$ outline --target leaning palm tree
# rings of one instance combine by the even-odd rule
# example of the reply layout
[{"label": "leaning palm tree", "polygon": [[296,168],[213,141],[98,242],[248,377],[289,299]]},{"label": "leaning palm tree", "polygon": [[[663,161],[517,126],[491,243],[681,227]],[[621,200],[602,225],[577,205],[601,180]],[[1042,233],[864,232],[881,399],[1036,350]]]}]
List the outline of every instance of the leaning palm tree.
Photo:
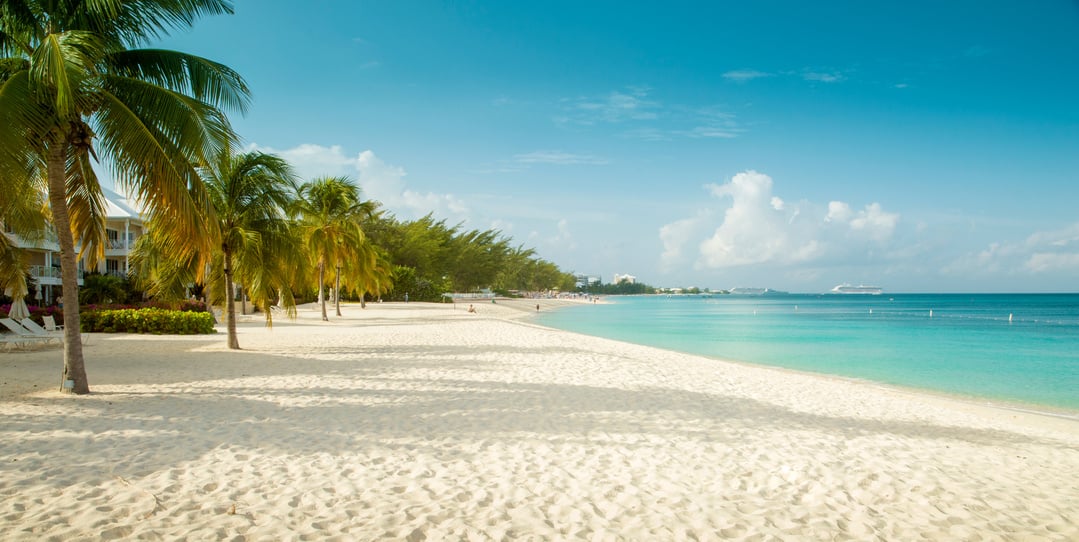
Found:
[{"label": "leaning palm tree", "polygon": [[[325,288],[325,272],[328,267],[333,267],[339,271],[343,267],[348,268],[350,258],[365,240],[362,228],[362,219],[375,211],[376,203],[361,201],[358,187],[345,177],[322,177],[314,180],[300,187],[293,211],[301,237],[317,272],[318,289],[323,321],[327,320]],[[337,286],[339,292],[340,285],[338,280]]]},{"label": "leaning palm tree", "polygon": [[[60,247],[63,291],[70,295],[78,290],[77,261],[83,255],[91,266],[104,249],[103,195],[90,161],[99,160],[110,169],[120,188],[133,193],[145,206],[149,218],[169,216],[169,247],[187,252],[202,244],[201,233],[210,227],[202,219],[210,213],[195,167],[235,137],[221,107],[245,109],[250,94],[237,73],[218,63],[174,51],[138,48],[176,28],[188,28],[199,16],[232,12],[231,0],[4,0],[0,5],[0,186],[4,192],[45,189]],[[65,310],[64,373],[73,383],[73,393],[89,393],[80,338],[79,312],[75,294],[68,296],[70,306]]]}]

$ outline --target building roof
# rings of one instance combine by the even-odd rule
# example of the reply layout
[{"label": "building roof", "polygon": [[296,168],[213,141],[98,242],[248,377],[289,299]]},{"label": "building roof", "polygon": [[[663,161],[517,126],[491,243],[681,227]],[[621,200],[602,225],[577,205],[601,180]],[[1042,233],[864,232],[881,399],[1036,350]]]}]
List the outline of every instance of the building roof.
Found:
[{"label": "building roof", "polygon": [[131,219],[142,220],[142,212],[143,206],[134,199],[119,194],[109,189],[102,187],[101,191],[105,198],[106,210],[106,217],[109,219]]}]

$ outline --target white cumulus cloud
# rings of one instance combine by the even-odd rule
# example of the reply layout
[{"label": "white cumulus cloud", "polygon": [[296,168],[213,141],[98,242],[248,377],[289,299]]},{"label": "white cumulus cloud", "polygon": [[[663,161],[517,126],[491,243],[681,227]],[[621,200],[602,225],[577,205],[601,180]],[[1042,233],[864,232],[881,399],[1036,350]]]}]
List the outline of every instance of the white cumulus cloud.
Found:
[{"label": "white cumulus cloud", "polygon": [[660,258],[661,262],[661,268],[667,271],[680,268],[686,265],[685,249],[688,244],[695,239],[699,239],[703,230],[707,228],[708,214],[706,210],[697,216],[679,220],[662,226],[659,231],[659,236],[663,246],[663,251]]},{"label": "white cumulus cloud", "polygon": [[453,217],[457,219],[465,219],[469,210],[463,201],[452,194],[416,191],[408,188],[404,180],[406,175],[404,168],[386,163],[376,156],[373,151],[365,150],[359,154],[356,163],[360,184],[368,194],[396,212],[405,215],[404,218],[417,218],[432,212],[438,217]]},{"label": "white cumulus cloud", "polygon": [[813,259],[821,246],[805,234],[807,229],[793,227],[792,220],[794,211],[773,195],[773,180],[768,176],[751,170],[735,175],[727,184],[707,186],[713,195],[722,198],[730,198],[731,206],[725,211],[722,222],[711,236],[700,243],[700,262],[704,267],[717,268],[772,262],[787,264]]},{"label": "white cumulus cloud", "polygon": [[727,204],[725,209],[709,207],[693,217],[675,221],[660,227],[659,234],[664,247],[661,259],[665,268],[673,267],[686,259],[686,246],[697,246],[696,266],[714,269],[766,264],[784,266],[813,262],[823,264],[834,261],[864,258],[867,246],[882,246],[891,238],[899,221],[899,215],[885,211],[879,203],[872,203],[857,211],[843,201],[832,201],[823,207],[807,201],[791,202],[774,193],[774,181],[767,175],[751,170],[737,174],[724,184],[711,184],[704,187],[714,196],[716,205]]},{"label": "white cumulus cloud", "polygon": [[1050,279],[1061,278],[1065,280],[1079,275],[1079,222],[1058,230],[1035,232],[1022,241],[999,241],[990,243],[987,247],[979,251],[961,255],[943,267],[942,274],[946,275],[967,277],[994,274],[1009,276],[1028,276],[1035,279]]}]

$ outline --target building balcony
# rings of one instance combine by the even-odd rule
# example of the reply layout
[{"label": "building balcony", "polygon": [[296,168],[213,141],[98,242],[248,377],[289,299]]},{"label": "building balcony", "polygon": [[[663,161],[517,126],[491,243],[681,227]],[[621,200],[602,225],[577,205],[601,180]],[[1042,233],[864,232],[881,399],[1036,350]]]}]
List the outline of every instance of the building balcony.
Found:
[{"label": "building balcony", "polygon": [[[34,265],[29,267],[29,273],[34,280],[39,284],[47,284],[58,285],[62,283],[62,278],[61,269],[58,267],[39,265]],[[84,277],[84,272],[80,270],[77,273],[78,280],[81,282]]]},{"label": "building balcony", "polygon": [[104,247],[106,255],[111,256],[117,256],[128,255],[135,246],[137,238],[128,240],[120,239],[111,239],[107,240]]},{"label": "building balcony", "polygon": [[59,251],[59,243],[55,233],[49,231],[46,235],[44,239],[34,240],[32,241],[11,232],[4,232],[12,241],[13,245],[20,248],[31,250],[39,250],[57,252]]}]

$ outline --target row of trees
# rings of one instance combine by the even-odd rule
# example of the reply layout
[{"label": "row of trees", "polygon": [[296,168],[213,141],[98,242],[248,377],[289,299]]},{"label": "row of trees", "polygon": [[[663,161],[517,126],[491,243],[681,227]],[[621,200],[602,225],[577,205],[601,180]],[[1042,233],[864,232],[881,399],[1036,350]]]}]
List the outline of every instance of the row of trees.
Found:
[{"label": "row of trees", "polygon": [[226,145],[212,161],[198,168],[209,206],[202,246],[190,251],[175,251],[177,230],[156,217],[149,223],[149,234],[140,238],[132,259],[139,283],[153,298],[174,299],[182,297],[192,283],[208,285],[209,302],[225,305],[229,348],[238,349],[234,293],[238,284],[272,322],[271,305],[277,305],[291,315],[295,315],[295,292],[316,280],[323,320],[328,320],[324,293],[328,271],[333,272],[338,292],[342,278],[363,289],[377,293],[389,275],[389,264],[368,241],[363,233],[364,222],[376,215],[378,203],[362,200],[359,188],[344,177],[323,177],[300,185],[289,164],[276,156],[259,152],[234,153]]},{"label": "row of trees", "polygon": [[656,293],[656,289],[652,286],[642,283],[623,281],[615,283],[600,283],[590,284],[582,289],[584,292],[595,295],[633,295],[652,294]]},{"label": "row of trees", "polygon": [[517,290],[535,291],[553,289],[570,290],[574,288],[574,275],[562,271],[554,264],[537,257],[534,250],[512,245],[510,240],[496,230],[465,230],[460,225],[448,226],[444,220],[437,221],[430,215],[414,221],[400,221],[389,215],[378,215],[364,228],[372,243],[383,250],[393,265],[392,287],[382,292],[390,300],[401,300],[406,293],[414,300],[436,301],[443,292],[471,292],[483,288],[490,288],[502,292]]},{"label": "row of trees", "polygon": [[[304,290],[314,277],[322,300],[328,275],[362,293],[421,291],[468,290],[484,285],[538,289],[567,284],[558,269],[492,231],[464,231],[429,218],[404,223],[378,213],[377,203],[362,200],[357,187],[344,178],[326,178],[300,184],[286,163],[269,154],[233,152],[239,142],[225,111],[245,113],[251,98],[244,78],[219,62],[179,52],[144,47],[174,29],[185,29],[201,16],[232,13],[233,3],[227,0],[5,0],[0,3],[0,194],[0,221],[23,239],[44,239],[47,222],[53,225],[59,244],[63,291],[78,291],[77,262],[83,257],[92,268],[103,255],[106,242],[104,198],[92,162],[108,167],[120,190],[129,192],[145,205],[145,219],[152,233],[139,241],[137,267],[149,293],[166,299],[191,282],[206,284],[210,295],[226,299],[230,347],[237,348],[231,283],[239,283],[270,316],[270,302],[293,308],[297,289]],[[82,348],[77,296],[67,296],[64,314],[64,378],[74,381],[73,393],[89,393]],[[0,234],[0,282],[24,287],[22,255],[6,236]]]}]

